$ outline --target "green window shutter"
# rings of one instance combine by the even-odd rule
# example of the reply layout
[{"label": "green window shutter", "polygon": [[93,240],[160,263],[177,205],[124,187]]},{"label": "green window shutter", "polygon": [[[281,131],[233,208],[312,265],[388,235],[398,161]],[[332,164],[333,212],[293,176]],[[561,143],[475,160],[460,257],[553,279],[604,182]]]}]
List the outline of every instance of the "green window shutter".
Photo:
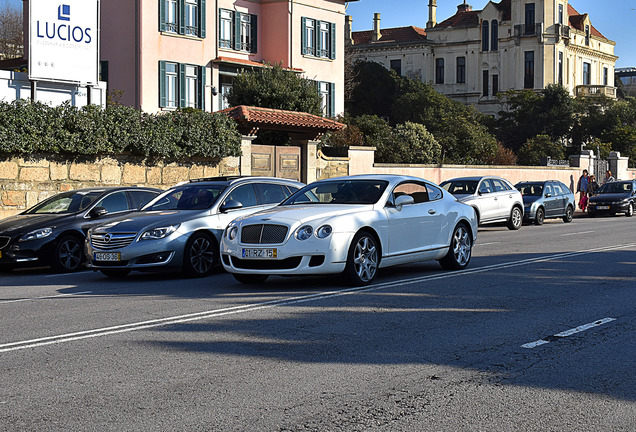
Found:
[{"label": "green window shutter", "polygon": [[159,0],[159,31],[163,32],[166,28],[165,18],[166,6],[165,0]]},{"label": "green window shutter", "polygon": [[251,15],[250,19],[251,21],[251,45],[250,52],[253,53],[257,53],[257,37],[258,33],[257,26],[257,15]]},{"label": "green window shutter", "polygon": [[179,0],[178,5],[178,21],[179,25],[178,32],[179,34],[184,35],[185,34],[186,22],[185,3],[185,0]]},{"label": "green window shutter", "polygon": [[330,29],[330,42],[331,40],[330,47],[329,58],[333,60],[336,58],[336,26],[334,23],[330,23],[329,27]]},{"label": "green window shutter", "polygon": [[178,95],[179,103],[179,108],[186,108],[186,64],[180,63],[179,66],[179,75],[178,79],[179,85],[179,97]]},{"label": "green window shutter", "polygon": [[205,111],[205,99],[206,95],[205,91],[206,85],[206,66],[202,66],[198,68],[199,87],[198,85],[198,108]]},{"label": "green window shutter", "polygon": [[307,54],[307,49],[306,28],[306,18],[302,16],[301,21],[301,51],[302,55]]},{"label": "green window shutter", "polygon": [[166,107],[166,61],[159,61],[159,107]]},{"label": "green window shutter", "polygon": [[233,15],[234,21],[234,31],[233,35],[234,49],[238,51],[241,50],[241,13],[237,12],[236,11]]},{"label": "green window shutter", "polygon": [[206,37],[206,0],[199,0],[199,37],[204,38]]},{"label": "green window shutter", "polygon": [[329,88],[329,103],[328,116],[330,117],[334,117],[335,115],[335,83],[330,83]]},{"label": "green window shutter", "polygon": [[314,33],[315,37],[315,41],[314,45],[316,50],[315,52],[315,56],[320,57],[320,53],[323,48],[322,45],[321,28],[322,22],[317,20],[315,20],[315,29]]}]

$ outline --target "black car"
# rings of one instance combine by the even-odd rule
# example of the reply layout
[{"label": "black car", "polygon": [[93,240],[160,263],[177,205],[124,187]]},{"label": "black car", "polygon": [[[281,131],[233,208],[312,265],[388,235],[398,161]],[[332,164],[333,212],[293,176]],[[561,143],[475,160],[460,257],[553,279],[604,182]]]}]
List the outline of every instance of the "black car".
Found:
[{"label": "black car", "polygon": [[604,213],[612,215],[619,213],[624,213],[626,217],[631,217],[634,213],[636,205],[636,181],[619,181],[609,182],[602,185],[594,196],[589,199],[587,206],[588,215],[592,217]]},{"label": "black car", "polygon": [[47,199],[20,214],[0,220],[0,269],[7,271],[19,266],[33,265],[37,266],[50,265],[56,272],[70,272],[78,270],[85,263],[83,248],[86,232],[92,226],[136,210],[163,191],[157,189],[133,187],[103,187],[80,189],[61,193]]}]

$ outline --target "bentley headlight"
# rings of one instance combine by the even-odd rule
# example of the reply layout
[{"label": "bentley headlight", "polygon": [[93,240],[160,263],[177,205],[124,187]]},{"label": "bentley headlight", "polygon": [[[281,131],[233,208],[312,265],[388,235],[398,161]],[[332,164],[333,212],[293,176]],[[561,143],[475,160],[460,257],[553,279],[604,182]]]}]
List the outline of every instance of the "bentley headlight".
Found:
[{"label": "bentley headlight", "polygon": [[237,226],[233,226],[228,228],[227,237],[230,240],[234,240],[237,236],[238,232],[238,228]]},{"label": "bentley headlight", "polygon": [[306,225],[301,227],[296,231],[296,238],[301,241],[309,239],[313,233],[313,229],[310,225]]},{"label": "bentley headlight", "polygon": [[323,225],[316,230],[316,236],[321,239],[323,239],[329,236],[332,232],[332,227],[329,225]]},{"label": "bentley headlight", "polygon": [[141,235],[140,240],[151,240],[162,239],[166,237],[174,232],[179,228],[180,224],[170,226],[154,228],[146,231]]},{"label": "bentley headlight", "polygon": [[40,228],[42,229],[35,230],[28,233],[22,236],[19,240],[20,242],[33,240],[40,239],[50,236],[52,233],[52,228]]}]

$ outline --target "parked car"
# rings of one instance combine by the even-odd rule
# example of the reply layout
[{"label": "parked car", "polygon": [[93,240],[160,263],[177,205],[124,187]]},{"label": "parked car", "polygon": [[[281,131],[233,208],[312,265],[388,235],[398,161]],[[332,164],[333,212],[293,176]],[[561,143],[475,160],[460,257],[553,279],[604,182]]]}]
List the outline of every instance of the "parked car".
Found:
[{"label": "parked car", "polygon": [[379,268],[427,260],[438,260],[445,269],[463,269],[469,264],[477,231],[477,220],[473,209],[457,200],[433,183],[414,177],[391,175],[361,175],[317,181],[301,189],[275,208],[238,219],[228,225],[222,240],[221,251],[223,267],[239,281],[245,283],[258,283],[266,280],[269,275],[318,275],[342,273],[352,285],[365,285],[373,282]]},{"label": "parked car", "polygon": [[247,215],[276,205],[304,185],[299,182],[280,178],[260,177],[217,177],[193,180],[169,189],[149,203],[139,213],[120,218],[90,230],[85,244],[90,268],[100,271],[107,276],[126,276],[131,270],[148,271],[166,270],[180,271],[189,276],[205,276],[212,272],[219,260],[219,242],[226,225],[237,217]]},{"label": "parked car", "polygon": [[636,181],[622,181],[608,182],[601,186],[595,195],[588,200],[587,209],[588,215],[592,217],[602,213],[613,215],[619,213],[623,213],[628,217],[632,216],[636,207]]},{"label": "parked car", "polygon": [[453,195],[460,201],[470,205],[475,209],[479,225],[506,222],[509,229],[517,230],[521,227],[523,220],[523,200],[520,192],[515,189],[507,180],[494,176],[483,176],[479,177],[466,177],[453,179],[442,182],[440,186]]},{"label": "parked car", "polygon": [[127,215],[139,208],[162,192],[158,189],[134,187],[101,187],[74,190],[58,194],[41,202],[19,214],[0,221],[0,266],[6,271],[22,265],[49,265],[57,272],[71,272],[80,269],[84,262],[83,246],[86,233],[91,226],[110,220],[122,215]]},{"label": "parked car", "polygon": [[561,182],[552,180],[546,181],[531,181],[516,183],[515,188],[521,192],[524,204],[524,220],[533,222],[537,225],[542,225],[546,218],[562,218],[564,222],[568,223],[572,221],[575,207],[575,195],[566,185]]}]

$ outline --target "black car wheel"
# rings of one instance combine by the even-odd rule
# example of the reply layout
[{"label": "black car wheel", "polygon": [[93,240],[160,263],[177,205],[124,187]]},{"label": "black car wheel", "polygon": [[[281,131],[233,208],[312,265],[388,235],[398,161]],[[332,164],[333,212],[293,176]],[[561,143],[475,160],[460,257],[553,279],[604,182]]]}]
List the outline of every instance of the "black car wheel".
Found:
[{"label": "black car wheel", "polygon": [[245,284],[257,284],[265,282],[268,278],[268,275],[254,274],[238,274],[234,273],[233,276],[238,282]]},{"label": "black car wheel", "polygon": [[373,282],[376,276],[379,262],[379,251],[374,237],[370,234],[366,232],[359,232],[354,237],[349,249],[344,275],[350,284],[357,286],[367,285]]},{"label": "black car wheel", "polygon": [[446,256],[439,261],[443,268],[449,270],[460,270],[466,268],[470,261],[472,254],[472,246],[473,244],[471,236],[465,225],[461,224],[454,229],[449,250]]},{"label": "black car wheel", "polygon": [[628,217],[629,217],[633,216],[634,212],[634,205],[633,203],[629,203],[628,206],[626,213],[625,211],[625,216]]},{"label": "black car wheel", "polygon": [[523,215],[521,209],[518,207],[513,207],[510,216],[507,226],[510,230],[517,230],[521,228],[523,220]]},{"label": "black car wheel", "polygon": [[206,233],[195,233],[190,238],[186,244],[184,253],[183,266],[183,273],[188,276],[195,277],[203,277],[209,275],[213,270],[216,265],[218,256],[218,247],[215,241]]},{"label": "black car wheel", "polygon": [[52,266],[55,271],[63,273],[70,272],[74,272],[80,269],[84,261],[83,245],[83,241],[77,237],[72,235],[65,235],[60,237],[54,250],[54,254],[52,260]]},{"label": "black car wheel", "polygon": [[544,209],[540,207],[540,208],[537,209],[534,221],[535,225],[541,225],[544,223],[545,215]]},{"label": "black car wheel", "polygon": [[130,273],[131,270],[119,269],[103,269],[102,268],[101,273],[108,277],[113,278],[122,278],[126,276]]},{"label": "black car wheel", "polygon": [[568,206],[566,209],[566,212],[564,216],[563,215],[563,220],[565,223],[569,223],[572,222],[573,218],[573,211],[574,211],[572,206]]}]

